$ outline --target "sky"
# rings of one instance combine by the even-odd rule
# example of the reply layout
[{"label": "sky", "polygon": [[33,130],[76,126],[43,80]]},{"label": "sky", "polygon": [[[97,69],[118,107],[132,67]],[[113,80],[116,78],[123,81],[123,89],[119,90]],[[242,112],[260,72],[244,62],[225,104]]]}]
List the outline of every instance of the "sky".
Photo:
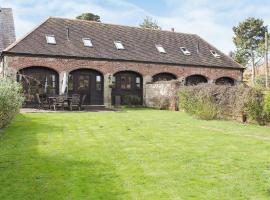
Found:
[{"label": "sky", "polygon": [[0,7],[10,7],[13,9],[17,39],[19,39],[50,16],[70,18],[74,18],[84,12],[91,12],[100,16],[102,22],[109,23],[133,26],[138,26],[143,20],[145,16],[149,16],[156,20],[163,30],[169,30],[173,27],[176,32],[193,33],[197,34],[225,53],[235,49],[232,39],[233,35],[232,27],[236,25],[248,17],[254,17],[263,19],[266,25],[270,24],[270,0],[0,0]]}]

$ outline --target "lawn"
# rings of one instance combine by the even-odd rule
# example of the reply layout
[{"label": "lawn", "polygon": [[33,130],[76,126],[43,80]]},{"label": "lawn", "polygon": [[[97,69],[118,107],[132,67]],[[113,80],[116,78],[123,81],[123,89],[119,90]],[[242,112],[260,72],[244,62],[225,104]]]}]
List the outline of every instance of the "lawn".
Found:
[{"label": "lawn", "polygon": [[228,121],[208,121],[196,120],[184,113],[143,109],[134,109],[121,112],[77,113],[44,113],[20,114],[11,125],[0,133],[0,200],[32,200],[41,199],[56,200],[60,199],[71,200],[95,200],[99,199],[110,200],[160,200],[197,199],[201,200],[244,199],[270,199],[270,128],[253,125],[245,125]]}]

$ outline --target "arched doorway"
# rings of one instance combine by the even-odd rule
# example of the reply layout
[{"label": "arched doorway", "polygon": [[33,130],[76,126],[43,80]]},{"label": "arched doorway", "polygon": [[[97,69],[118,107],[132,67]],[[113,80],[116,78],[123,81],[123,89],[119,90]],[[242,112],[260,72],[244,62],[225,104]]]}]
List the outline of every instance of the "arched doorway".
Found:
[{"label": "arched doorway", "polygon": [[122,72],[118,72],[113,76],[112,81],[112,104],[115,105],[121,104],[122,105],[141,105],[143,102],[143,79],[141,75],[139,73],[131,71],[120,71]]},{"label": "arched doorway", "polygon": [[187,77],[186,76],[185,85],[189,86],[193,85],[197,85],[202,83],[206,83],[208,82],[206,77],[201,75],[192,75]]},{"label": "arched doorway", "polygon": [[153,82],[160,81],[168,81],[173,80],[178,78],[173,74],[171,73],[160,73],[153,76]]},{"label": "arched doorway", "polygon": [[46,99],[48,96],[52,96],[58,94],[59,90],[59,77],[58,73],[54,70],[46,67],[34,66],[30,67],[24,68],[18,71],[17,76],[17,81],[21,83],[23,88],[23,91],[25,96],[25,100],[26,106],[28,106],[35,105],[36,101],[36,95],[38,95],[42,100],[42,98]]},{"label": "arched doorway", "polygon": [[73,71],[69,73],[68,80],[68,91],[69,95],[76,94],[80,94],[81,98],[86,94],[84,104],[87,105],[103,105],[103,95],[104,81],[103,74],[95,70],[89,69],[79,69]]},{"label": "arched doorway", "polygon": [[218,85],[231,85],[231,86],[235,85],[235,83],[234,79],[233,79],[229,77],[221,77],[217,79],[216,78],[215,84]]}]

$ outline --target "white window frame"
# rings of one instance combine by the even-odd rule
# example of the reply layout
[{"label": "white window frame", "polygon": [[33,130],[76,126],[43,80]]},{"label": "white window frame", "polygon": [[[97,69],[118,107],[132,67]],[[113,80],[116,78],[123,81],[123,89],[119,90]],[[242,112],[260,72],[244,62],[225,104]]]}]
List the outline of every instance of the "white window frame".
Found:
[{"label": "white window frame", "polygon": [[217,51],[211,50],[210,49],[211,54],[216,58],[220,58],[222,56],[216,52]]},{"label": "white window frame", "polygon": [[166,54],[167,53],[163,46],[159,44],[158,44],[156,45],[155,45],[157,49],[159,52],[160,53]]},{"label": "white window frame", "polygon": [[180,49],[184,55],[190,56],[191,54],[191,52],[185,47],[180,47]]},{"label": "white window frame", "polygon": [[56,44],[56,39],[54,35],[51,35],[47,34],[46,37],[47,44]]},{"label": "white window frame", "polygon": [[89,38],[82,38],[83,43],[85,47],[93,47],[93,44],[91,39]]},{"label": "white window frame", "polygon": [[115,46],[117,50],[124,50],[125,48],[122,42],[120,41],[114,41]]}]

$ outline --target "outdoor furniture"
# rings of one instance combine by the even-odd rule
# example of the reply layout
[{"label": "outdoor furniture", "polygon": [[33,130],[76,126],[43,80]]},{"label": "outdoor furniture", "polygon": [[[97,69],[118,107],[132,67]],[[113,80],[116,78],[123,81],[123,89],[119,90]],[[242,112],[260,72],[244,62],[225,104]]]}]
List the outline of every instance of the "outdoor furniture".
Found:
[{"label": "outdoor furniture", "polygon": [[80,100],[80,95],[76,94],[73,94],[71,100],[70,98],[69,107],[72,112],[74,106],[75,107],[79,110],[81,109]]}]

